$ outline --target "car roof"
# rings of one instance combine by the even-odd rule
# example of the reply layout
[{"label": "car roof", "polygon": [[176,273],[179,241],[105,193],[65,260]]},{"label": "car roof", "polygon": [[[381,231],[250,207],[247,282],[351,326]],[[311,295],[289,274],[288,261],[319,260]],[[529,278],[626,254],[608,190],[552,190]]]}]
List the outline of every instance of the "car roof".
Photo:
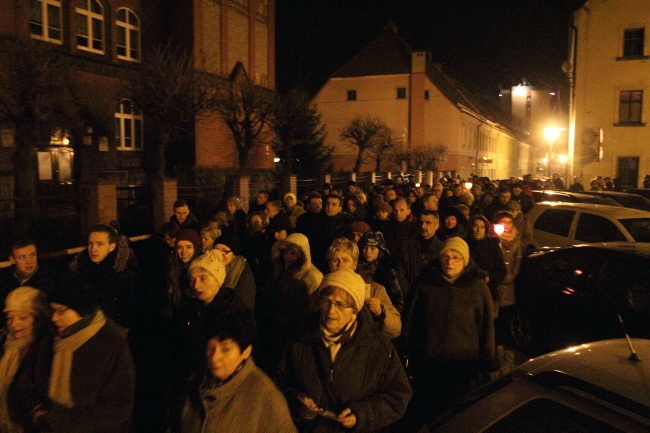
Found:
[{"label": "car roof", "polygon": [[650,211],[646,211],[632,208],[628,208],[620,206],[613,206],[600,204],[586,203],[553,202],[546,201],[544,202],[540,202],[535,204],[536,207],[552,207],[581,210],[586,210],[596,214],[607,215],[619,219],[644,218],[650,218]]},{"label": "car roof", "polygon": [[577,379],[582,382],[588,383],[650,407],[650,340],[644,339],[630,339],[639,360],[633,360],[632,349],[625,338],[616,339],[582,344],[546,354],[530,360],[520,365],[517,371],[530,376],[536,376],[548,372],[557,372],[569,378]]},{"label": "car roof", "polygon": [[559,198],[565,197],[574,199],[571,202],[597,203],[598,204],[607,204],[615,206],[623,206],[615,200],[608,197],[599,196],[578,192],[561,191],[551,190],[532,190],[533,196],[541,197],[542,202],[544,196],[556,196]]},{"label": "car roof", "polygon": [[645,257],[650,258],[650,243],[644,242],[612,241],[614,242],[608,242],[588,243],[578,244],[562,247],[556,246],[539,248],[533,252],[533,256],[537,254],[542,254],[553,251],[562,250],[566,250],[578,248],[594,248],[608,250],[617,252],[633,254]]}]

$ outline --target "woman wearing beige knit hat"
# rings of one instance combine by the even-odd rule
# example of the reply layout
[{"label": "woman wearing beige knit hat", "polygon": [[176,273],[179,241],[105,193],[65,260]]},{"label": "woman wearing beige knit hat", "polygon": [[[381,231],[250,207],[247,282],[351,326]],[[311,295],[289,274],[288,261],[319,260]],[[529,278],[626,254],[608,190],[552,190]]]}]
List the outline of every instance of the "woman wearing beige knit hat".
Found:
[{"label": "woman wearing beige knit hat", "polygon": [[22,433],[29,417],[29,413],[23,413],[22,408],[11,404],[16,401],[15,394],[21,394],[26,387],[37,389],[42,393],[47,393],[47,378],[42,374],[38,375],[38,371],[46,371],[49,366],[49,353],[52,342],[52,336],[48,324],[51,311],[44,293],[32,287],[22,286],[13,290],[7,295],[3,311],[6,317],[6,326],[0,330],[0,432],[7,433]]},{"label": "woman wearing beige knit hat", "polygon": [[357,431],[379,431],[401,418],[405,411],[411,395],[410,384],[394,347],[373,324],[368,314],[361,314],[365,297],[365,281],[351,269],[339,268],[324,277],[318,290],[318,312],[313,315],[300,336],[289,344],[280,363],[279,382],[290,404],[294,409],[299,431],[322,431],[343,432],[353,428]]},{"label": "woman wearing beige knit hat", "polygon": [[478,382],[480,374],[497,368],[495,348],[494,314],[492,296],[481,271],[471,259],[467,242],[458,237],[450,237],[443,243],[438,260],[424,267],[411,289],[404,311],[403,331],[408,345],[410,370],[413,376],[414,396],[407,418],[417,428],[425,419],[432,419],[466,395]]}]

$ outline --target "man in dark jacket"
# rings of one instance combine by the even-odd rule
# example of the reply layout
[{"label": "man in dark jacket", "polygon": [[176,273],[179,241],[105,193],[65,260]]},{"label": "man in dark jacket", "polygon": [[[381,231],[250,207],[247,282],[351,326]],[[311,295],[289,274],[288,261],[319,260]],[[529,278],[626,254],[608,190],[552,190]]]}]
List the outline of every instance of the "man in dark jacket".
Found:
[{"label": "man in dark jacket", "polygon": [[417,236],[418,230],[418,226],[411,213],[410,207],[407,200],[402,197],[397,197],[391,204],[393,210],[393,214],[384,227],[384,237],[386,242],[386,246],[391,254],[395,256],[399,254],[404,240],[413,237]]},{"label": "man in dark jacket", "polygon": [[424,210],[419,217],[420,232],[419,236],[406,239],[402,245],[401,254],[397,254],[396,267],[399,285],[402,290],[403,298],[406,299],[411,285],[419,274],[422,268],[435,260],[438,256],[443,243],[435,234],[439,226],[439,216],[437,212],[430,210]]},{"label": "man in dark jacket", "polygon": [[181,230],[184,229],[191,229],[199,233],[201,229],[199,221],[197,217],[191,212],[187,203],[185,200],[179,199],[173,204],[174,210],[174,215],[170,216],[170,221],[177,223]]},{"label": "man in dark jacket", "polygon": [[10,248],[9,260],[12,264],[10,267],[3,269],[0,275],[0,306],[10,291],[21,286],[28,286],[36,288],[46,293],[50,293],[58,277],[58,273],[45,263],[41,263],[38,259],[38,253],[36,245],[34,241],[28,238],[18,238],[11,243]]},{"label": "man in dark jacket", "polygon": [[91,227],[87,240],[87,248],[76,256],[70,266],[70,270],[79,274],[90,283],[90,287],[95,291],[101,308],[107,316],[120,325],[129,328],[135,316],[135,297],[138,280],[135,262],[131,259],[131,251],[126,237],[118,235],[113,227],[101,224]]},{"label": "man in dark jacket", "polygon": [[312,237],[307,236],[309,241],[312,254],[312,263],[323,273],[328,272],[329,268],[326,258],[326,252],[328,247],[334,239],[341,237],[349,238],[352,234],[351,224],[355,221],[349,213],[343,211],[343,198],[335,194],[330,194],[325,197],[324,206],[325,213],[322,216],[322,230],[312,233]]}]

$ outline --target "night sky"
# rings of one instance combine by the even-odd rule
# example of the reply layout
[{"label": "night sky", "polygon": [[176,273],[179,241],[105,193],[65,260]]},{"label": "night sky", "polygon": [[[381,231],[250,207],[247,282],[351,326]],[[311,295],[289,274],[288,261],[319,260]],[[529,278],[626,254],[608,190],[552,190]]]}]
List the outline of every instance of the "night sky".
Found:
[{"label": "night sky", "polygon": [[497,98],[499,85],[509,86],[518,83],[523,76],[533,85],[555,85],[567,83],[560,64],[567,59],[568,33],[572,12],[583,4],[585,0],[276,0],[276,60],[278,89],[282,90],[298,84],[305,85],[312,91],[317,90],[334,71],[380,34],[389,19],[394,21],[401,36],[405,38],[414,49],[431,51],[434,61],[444,64],[445,71],[475,93],[493,99]]}]

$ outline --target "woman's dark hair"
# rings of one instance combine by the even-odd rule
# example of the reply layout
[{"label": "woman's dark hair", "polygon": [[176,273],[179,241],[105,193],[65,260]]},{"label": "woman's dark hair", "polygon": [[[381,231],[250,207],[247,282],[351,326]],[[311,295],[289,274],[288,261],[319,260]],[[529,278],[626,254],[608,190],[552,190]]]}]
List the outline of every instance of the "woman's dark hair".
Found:
[{"label": "woman's dark hair", "polygon": [[241,310],[223,314],[219,314],[207,320],[203,328],[203,336],[206,343],[211,339],[216,338],[221,341],[231,339],[236,342],[242,352],[253,344],[257,336],[256,327],[251,313],[245,310]]}]

